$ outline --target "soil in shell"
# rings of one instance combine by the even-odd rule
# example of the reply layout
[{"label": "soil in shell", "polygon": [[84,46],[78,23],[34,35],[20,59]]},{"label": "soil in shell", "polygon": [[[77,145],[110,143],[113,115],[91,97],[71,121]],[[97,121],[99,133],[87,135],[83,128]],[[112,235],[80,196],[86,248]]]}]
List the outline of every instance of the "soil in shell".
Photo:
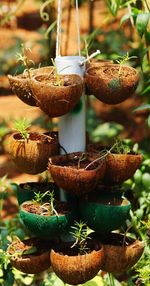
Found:
[{"label": "soil in shell", "polygon": [[99,241],[95,239],[89,239],[88,241],[87,239],[86,249],[85,247],[85,252],[81,254],[79,250],[78,246],[72,247],[73,243],[69,242],[71,243],[61,243],[61,244],[56,246],[55,249],[55,251],[59,252],[60,255],[64,255],[73,256],[83,255],[91,253],[93,251],[99,251],[101,249],[101,245]]},{"label": "soil in shell", "polygon": [[92,170],[96,169],[99,165],[101,161],[101,160],[94,162],[99,157],[94,154],[96,156],[85,154],[87,153],[82,153],[84,154],[75,154],[71,157],[66,155],[61,157],[61,156],[57,159],[55,160],[54,158],[54,162],[52,159],[52,164],[59,166],[65,167],[69,167],[75,169],[82,169],[84,170],[89,164],[93,162],[94,163],[90,165],[87,170]]},{"label": "soil in shell", "polygon": [[107,236],[101,236],[99,239],[102,244],[106,245],[121,246],[127,247],[128,246],[132,244],[135,240],[133,238],[126,236],[122,234],[116,233],[109,233],[111,234],[107,234]]},{"label": "soil in shell", "polygon": [[98,192],[94,192],[91,194],[89,194],[84,197],[84,201],[85,200],[89,202],[100,204],[108,205],[113,206],[124,206],[129,204],[128,200],[119,196],[114,196],[102,197],[98,195]]},{"label": "soil in shell", "polygon": [[119,77],[128,78],[132,76],[134,76],[136,75],[136,71],[135,71],[131,69],[129,68],[131,67],[125,67],[120,65],[120,67],[118,66],[114,67],[116,66],[111,67],[113,66],[107,66],[109,67],[103,66],[98,67],[100,68],[94,68],[89,71],[89,74],[92,75],[96,75],[104,77],[109,79],[112,80],[112,78],[117,78],[119,75]]},{"label": "soil in shell", "polygon": [[[33,133],[29,133],[29,139],[28,137],[27,141],[31,140],[29,141],[37,141],[42,143],[45,144],[53,143],[54,139],[55,140],[53,137],[43,134],[41,134],[34,132]],[[15,140],[19,140],[23,141],[21,140],[25,141],[24,140],[21,135],[20,133],[17,133],[13,135],[13,137]]]},{"label": "soil in shell", "polygon": [[[57,76],[49,75],[38,75],[40,76],[35,76],[35,80],[44,84],[48,84],[53,86],[57,86],[61,87],[61,86],[65,87],[70,86],[77,84],[77,80],[76,80],[73,78],[67,76],[63,76],[59,75],[58,78],[58,79],[55,77]],[[57,81],[57,80],[59,81],[59,85]]]},{"label": "soil in shell", "polygon": [[[46,203],[41,204],[34,202],[31,201],[23,203],[22,207],[24,211],[35,214],[45,216],[50,216],[57,215],[53,212],[51,215],[51,206],[49,202],[44,202]],[[70,210],[65,202],[61,202],[57,201],[55,203],[55,211],[59,216],[67,214],[71,211]]]},{"label": "soil in shell", "polygon": [[[9,248],[9,254],[12,255],[16,253],[20,254],[24,258],[30,257],[31,256],[35,256],[39,255],[45,251],[48,251],[46,250],[50,249],[50,241],[46,240],[40,240],[36,238],[30,239],[29,239],[21,241],[18,239],[17,239],[14,241],[12,243]],[[35,248],[34,249],[33,253],[27,254],[26,252],[30,251],[31,248]]]}]

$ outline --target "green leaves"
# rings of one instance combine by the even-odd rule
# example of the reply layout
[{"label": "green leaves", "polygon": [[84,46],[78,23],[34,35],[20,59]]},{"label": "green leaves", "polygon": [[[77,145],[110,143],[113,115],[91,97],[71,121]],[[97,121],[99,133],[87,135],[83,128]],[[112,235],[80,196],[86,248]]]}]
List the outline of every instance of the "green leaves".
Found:
[{"label": "green leaves", "polygon": [[150,104],[147,104],[140,106],[133,110],[133,112],[146,110],[149,109],[150,109]]},{"label": "green leaves", "polygon": [[15,121],[15,128],[20,134],[22,138],[23,140],[24,138],[24,140],[29,138],[29,134],[27,130],[31,125],[29,121],[30,120],[28,120],[24,118],[22,119],[20,119]]},{"label": "green leaves", "polygon": [[147,29],[148,24],[150,17],[150,13],[144,12],[145,13],[140,13],[137,15],[136,22],[136,27],[139,34],[141,38],[142,38]]},{"label": "green leaves", "polygon": [[114,17],[116,17],[121,4],[121,0],[107,0],[107,3],[109,10]]}]

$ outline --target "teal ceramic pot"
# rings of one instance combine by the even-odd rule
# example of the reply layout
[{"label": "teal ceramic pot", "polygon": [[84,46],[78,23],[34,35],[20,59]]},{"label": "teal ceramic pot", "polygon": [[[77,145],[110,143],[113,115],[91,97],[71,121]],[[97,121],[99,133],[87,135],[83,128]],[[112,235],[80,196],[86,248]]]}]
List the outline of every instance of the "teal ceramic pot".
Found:
[{"label": "teal ceramic pot", "polygon": [[26,201],[30,201],[30,200],[34,199],[34,194],[38,192],[44,193],[49,190],[49,191],[53,191],[54,189],[55,194],[55,198],[57,199],[59,195],[59,189],[56,185],[55,183],[47,183],[31,182],[27,182],[29,183],[20,184],[17,189],[16,192],[18,203],[19,205]]},{"label": "teal ceramic pot", "polygon": [[131,208],[131,205],[129,201],[123,197],[119,196],[120,195],[114,197],[114,194],[97,194],[92,197],[93,196],[87,196],[79,202],[80,215],[82,220],[86,222],[89,227],[94,230],[98,233],[107,233],[113,230],[115,230],[121,227],[129,216],[129,212]]},{"label": "teal ceramic pot", "polygon": [[27,201],[29,202],[24,202],[20,207],[20,217],[25,225],[31,233],[40,238],[53,238],[60,235],[68,230],[71,225],[73,224],[74,216],[74,212],[69,211],[64,213],[64,214],[56,216],[57,215],[49,216],[40,215],[33,213],[29,212],[24,209],[24,205],[28,203],[31,203],[31,201]]}]

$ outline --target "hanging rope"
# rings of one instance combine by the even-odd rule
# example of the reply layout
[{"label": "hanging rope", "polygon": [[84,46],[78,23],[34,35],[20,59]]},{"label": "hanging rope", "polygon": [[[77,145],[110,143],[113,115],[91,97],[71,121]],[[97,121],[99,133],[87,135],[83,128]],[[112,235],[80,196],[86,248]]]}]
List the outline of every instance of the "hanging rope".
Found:
[{"label": "hanging rope", "polygon": [[77,32],[78,46],[78,53],[80,57],[81,55],[81,49],[80,46],[81,48],[80,35],[80,26],[79,13],[78,0],[76,0],[76,18]]},{"label": "hanging rope", "polygon": [[[62,14],[62,0],[58,0],[58,11],[57,24],[57,28],[56,45],[56,57],[62,56],[61,55],[61,30]],[[79,15],[79,11],[78,0],[76,0],[76,18],[77,34],[78,50],[79,57],[81,55],[81,51],[80,46],[81,48],[80,33],[80,26]]]},{"label": "hanging rope", "polygon": [[62,10],[62,0],[58,0],[58,10],[57,25],[57,30],[56,45],[56,57],[59,57],[61,54],[60,46],[61,40],[61,26]]}]

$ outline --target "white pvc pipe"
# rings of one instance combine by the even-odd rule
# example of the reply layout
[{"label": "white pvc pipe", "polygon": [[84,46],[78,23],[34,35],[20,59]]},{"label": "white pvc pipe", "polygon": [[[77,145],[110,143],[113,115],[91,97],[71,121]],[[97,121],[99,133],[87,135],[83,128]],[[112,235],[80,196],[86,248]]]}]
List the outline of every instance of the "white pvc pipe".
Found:
[{"label": "white pvc pipe", "polygon": [[[85,111],[85,97],[83,94],[81,98],[79,104],[80,108],[76,108],[71,112],[64,116],[60,117],[59,124],[59,139],[60,145],[64,147],[67,152],[68,153],[80,151],[84,152],[86,147],[86,132]],[[81,66],[80,62],[84,62],[85,58],[80,56],[64,56],[60,57],[57,57],[55,60],[57,68],[59,74],[77,74],[83,77],[85,72],[85,63]],[[62,149],[62,154],[64,153]]]}]

